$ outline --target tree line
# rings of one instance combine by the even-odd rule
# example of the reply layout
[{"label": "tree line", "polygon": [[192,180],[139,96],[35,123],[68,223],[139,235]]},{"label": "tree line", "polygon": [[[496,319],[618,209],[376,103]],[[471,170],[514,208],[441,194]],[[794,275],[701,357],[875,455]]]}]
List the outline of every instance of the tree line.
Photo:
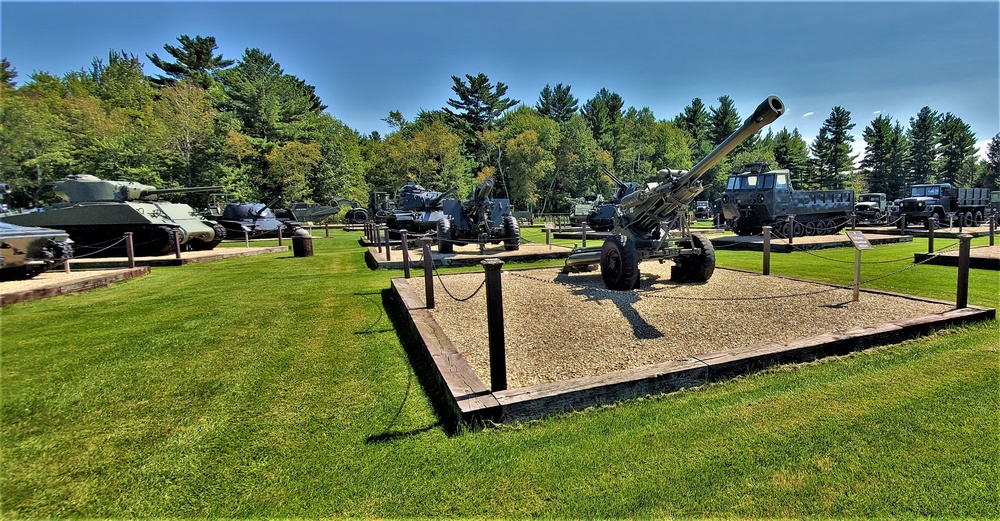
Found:
[{"label": "tree line", "polygon": [[[671,119],[657,119],[649,108],[627,107],[619,94],[603,89],[581,104],[569,85],[544,86],[533,106],[507,96],[507,84],[492,81],[485,74],[453,76],[452,94],[441,109],[421,111],[410,119],[393,109],[384,119],[391,131],[363,135],[327,113],[313,86],[286,72],[271,55],[252,47],[234,61],[219,55],[214,37],[181,35],[177,45],[163,45],[167,56],[145,55],[162,72],[148,77],[137,55],[111,50],[106,60],[95,58],[89,66],[60,76],[36,71],[20,86],[15,68],[5,59],[0,60],[0,174],[13,189],[12,206],[29,207],[51,202],[47,184],[71,174],[92,174],[102,178],[138,181],[159,187],[221,185],[237,199],[283,204],[301,200],[323,202],[339,196],[365,202],[369,190],[392,191],[411,180],[436,191],[457,186],[464,197],[479,180],[494,177],[497,197],[509,197],[515,207],[540,212],[565,212],[568,198],[593,193],[611,194],[615,186],[601,173],[605,167],[627,180],[650,182],[659,168],[690,168],[743,122],[730,97],[723,95],[710,107],[698,97]],[[747,140],[703,178],[708,199],[721,193],[726,177],[741,164],[762,161],[790,170],[797,187],[811,189],[850,188],[902,196],[907,184],[947,181],[960,186],[1000,187],[1000,133],[991,140],[985,161],[976,158],[976,136],[958,116],[925,107],[905,125],[881,114],[862,131],[866,154],[859,162],[851,152],[853,122],[848,110],[836,105],[810,145],[796,129],[772,130]]]}]

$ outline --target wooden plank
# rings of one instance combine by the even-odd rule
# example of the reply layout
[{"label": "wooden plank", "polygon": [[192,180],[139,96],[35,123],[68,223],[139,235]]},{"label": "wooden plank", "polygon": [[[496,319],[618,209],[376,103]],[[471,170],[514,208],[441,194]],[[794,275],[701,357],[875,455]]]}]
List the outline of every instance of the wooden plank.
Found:
[{"label": "wooden plank", "polygon": [[149,267],[143,266],[132,269],[118,270],[87,275],[80,278],[26,290],[0,294],[0,306],[5,306],[60,295],[82,292],[90,289],[107,286],[113,283],[149,274]]}]

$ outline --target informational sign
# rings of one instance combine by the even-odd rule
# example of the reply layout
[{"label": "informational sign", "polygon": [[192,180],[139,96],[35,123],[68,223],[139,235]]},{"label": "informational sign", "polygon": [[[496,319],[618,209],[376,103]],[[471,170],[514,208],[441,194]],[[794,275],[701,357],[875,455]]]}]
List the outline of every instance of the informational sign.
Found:
[{"label": "informational sign", "polygon": [[875,249],[864,235],[862,231],[856,230],[851,230],[846,232],[847,235],[857,250],[870,250]]}]

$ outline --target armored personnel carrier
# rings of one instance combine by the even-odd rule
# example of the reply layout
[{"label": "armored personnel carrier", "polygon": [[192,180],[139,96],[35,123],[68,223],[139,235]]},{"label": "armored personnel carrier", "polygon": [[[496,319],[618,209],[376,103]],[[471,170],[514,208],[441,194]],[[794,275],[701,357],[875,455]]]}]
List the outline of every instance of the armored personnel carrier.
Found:
[{"label": "armored personnel carrier", "polygon": [[771,170],[769,163],[752,163],[743,166],[742,172],[731,175],[728,179],[726,188],[721,198],[723,214],[737,235],[754,235],[762,233],[762,226],[771,226],[776,234],[783,237],[822,235],[837,233],[847,224],[854,209],[854,192],[850,190],[797,190],[793,188],[789,170]]},{"label": "armored personnel carrier", "polygon": [[189,205],[159,201],[159,196],[188,193],[217,191],[222,187],[215,186],[167,189],[157,189],[153,186],[132,182],[103,180],[92,175],[77,175],[53,183],[55,193],[65,201],[36,211],[2,216],[1,220],[15,225],[53,228],[65,231],[74,242],[74,250],[80,256],[119,256],[125,253],[124,242],[115,242],[127,232],[132,232],[135,255],[151,256],[168,254],[174,250],[174,233],[183,248],[191,250],[211,250],[226,236],[222,226],[203,217]]},{"label": "armored personnel carrier", "polygon": [[437,230],[438,222],[446,216],[441,202],[456,191],[456,186],[444,192],[430,191],[411,181],[400,188],[395,200],[395,208],[391,210],[386,219],[386,225],[392,230],[406,230],[410,232],[422,233]]}]

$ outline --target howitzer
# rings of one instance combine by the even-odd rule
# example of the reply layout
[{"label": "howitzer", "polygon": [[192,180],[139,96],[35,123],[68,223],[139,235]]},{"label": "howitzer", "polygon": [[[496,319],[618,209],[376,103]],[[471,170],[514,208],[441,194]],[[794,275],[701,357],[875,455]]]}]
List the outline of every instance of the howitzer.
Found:
[{"label": "howitzer", "polygon": [[452,253],[455,245],[464,245],[470,243],[478,243],[482,252],[487,242],[497,244],[503,242],[506,250],[518,250],[520,242],[520,235],[518,222],[511,214],[509,199],[491,198],[495,181],[488,177],[484,182],[477,185],[470,198],[463,202],[448,198],[443,203],[445,217],[438,221],[437,235],[439,253]]},{"label": "howitzer", "polygon": [[[614,233],[598,248],[580,248],[573,251],[566,261],[563,272],[590,270],[593,265],[600,264],[603,281],[610,290],[630,290],[639,286],[639,263],[644,260],[673,260],[675,264],[670,277],[676,282],[705,282],[711,277],[715,267],[714,249],[709,241],[699,234],[691,234],[685,222],[687,206],[704,190],[700,178],[742,142],[778,118],[786,110],[777,96],[770,96],[759,105],[743,124],[704,158],[688,170],[660,170],[661,182],[623,196],[615,208],[613,219]],[[680,233],[672,232],[676,227]]]}]

